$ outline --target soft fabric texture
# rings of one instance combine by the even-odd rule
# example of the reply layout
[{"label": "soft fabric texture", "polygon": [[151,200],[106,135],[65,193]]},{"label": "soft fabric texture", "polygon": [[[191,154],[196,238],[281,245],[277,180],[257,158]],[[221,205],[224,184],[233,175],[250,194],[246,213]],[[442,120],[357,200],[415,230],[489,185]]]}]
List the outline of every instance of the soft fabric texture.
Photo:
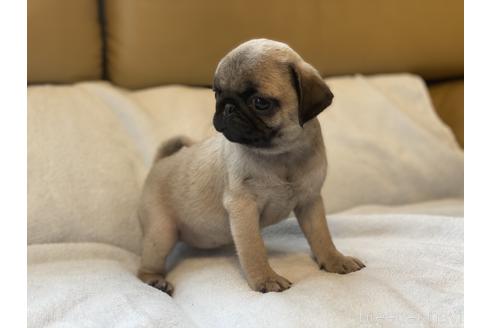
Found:
[{"label": "soft fabric texture", "polygon": [[107,83],[83,83],[70,86],[28,87],[28,286],[28,327],[285,327],[462,327],[463,317],[463,155],[450,130],[436,117],[422,79],[409,75],[367,77],[360,76],[327,79],[335,95],[334,105],[319,116],[328,153],[329,171],[323,194],[328,212],[345,211],[328,217],[335,243],[340,250],[363,260],[368,267],[346,276],[321,272],[311,258],[309,247],[294,218],[264,230],[264,237],[272,267],[295,284],[289,291],[262,295],[251,290],[244,279],[232,245],[217,250],[201,251],[179,244],[169,259],[170,271],[168,278],[176,287],[173,298],[137,280],[141,233],[135,210],[141,188],[159,142],[178,134],[185,134],[198,141],[215,132],[211,124],[215,101],[210,90],[175,86],[132,92],[116,88]]},{"label": "soft fabric texture", "polygon": [[[104,82],[75,84],[71,86],[41,86],[28,88],[28,244],[62,242],[97,242],[111,244],[139,253],[141,233],[135,210],[141,188],[156,149],[160,142],[177,134],[184,134],[198,141],[215,133],[211,123],[214,107],[214,98],[210,89],[173,86],[156,88],[138,92],[129,92]],[[433,110],[425,85],[421,79],[411,74],[368,77],[359,76],[335,78],[326,80],[335,95],[334,104],[319,116],[326,145],[329,165],[327,179],[322,191],[327,212],[331,213],[366,204],[380,204],[395,205],[453,197],[463,197],[463,154],[449,129],[439,119]]]},{"label": "soft fabric texture", "polygon": [[382,214],[397,214],[401,213],[410,214],[417,214],[434,215],[458,217],[464,217],[464,203],[463,199],[442,199],[440,200],[423,202],[419,203],[415,203],[397,206],[366,205],[358,206],[339,213],[344,215],[349,214],[373,214],[377,215]]},{"label": "soft fabric texture", "polygon": [[[293,286],[285,292],[263,294],[250,290],[242,274],[232,247],[206,251],[193,250],[181,244],[175,251],[169,262],[172,268],[168,277],[175,287],[175,293],[173,298],[139,281],[135,275],[138,265],[138,256],[117,247],[97,243],[29,245],[28,250],[28,327],[269,327],[368,327],[463,327],[463,218],[443,215],[462,211],[462,200],[448,200],[404,207],[391,207],[391,214],[361,214],[337,214],[327,218],[339,250],[364,260],[367,267],[360,271],[346,275],[333,274],[320,271],[310,256],[309,247],[295,220],[290,219],[268,229],[263,233],[272,267],[293,282]],[[412,214],[416,207],[436,215]],[[388,211],[388,207],[382,208],[372,207],[372,213]]]},{"label": "soft fabric texture", "polygon": [[356,77],[339,78],[327,81],[335,96],[334,104],[319,116],[328,157],[328,174],[322,192],[327,212],[338,211],[362,204],[398,204],[413,203],[433,199],[463,196],[464,175],[463,154],[449,128],[442,123],[434,111],[424,82],[415,76],[403,75],[395,79],[384,77],[365,78],[360,76]]},{"label": "soft fabric texture", "polygon": [[[146,171],[138,145],[134,143],[130,127],[124,124],[127,113],[124,103],[117,103],[118,97],[112,97],[110,102],[91,90],[91,85],[34,87],[28,89],[28,243],[95,241],[124,247],[132,251],[139,251],[140,230],[135,215],[139,192]],[[133,119],[128,119],[129,124],[133,126]]]}]

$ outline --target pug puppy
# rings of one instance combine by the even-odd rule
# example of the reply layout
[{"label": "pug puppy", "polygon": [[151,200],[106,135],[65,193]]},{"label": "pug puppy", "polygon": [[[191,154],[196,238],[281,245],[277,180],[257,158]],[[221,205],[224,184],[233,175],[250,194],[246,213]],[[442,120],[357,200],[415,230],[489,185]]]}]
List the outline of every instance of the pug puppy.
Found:
[{"label": "pug puppy", "polygon": [[165,143],[160,147],[144,187],[139,208],[139,217],[144,232],[141,264],[138,275],[142,281],[172,295],[173,287],[165,278],[165,260],[178,240],[199,248],[213,248],[233,242],[248,284],[253,290],[263,292],[278,292],[290,288],[291,282],[274,271],[269,264],[266,249],[260,232],[262,228],[284,220],[293,210],[304,234],[308,241],[315,259],[321,270],[344,274],[362,269],[365,265],[356,258],[343,255],[334,245],[327,224],[320,190],[326,177],[327,161],[320,126],[316,116],[332,103],[333,95],[316,70],[286,44],[266,39],[256,39],[241,44],[222,59],[216,70],[213,84],[216,100],[216,111],[212,121],[219,134],[195,145],[183,137],[177,137]]}]

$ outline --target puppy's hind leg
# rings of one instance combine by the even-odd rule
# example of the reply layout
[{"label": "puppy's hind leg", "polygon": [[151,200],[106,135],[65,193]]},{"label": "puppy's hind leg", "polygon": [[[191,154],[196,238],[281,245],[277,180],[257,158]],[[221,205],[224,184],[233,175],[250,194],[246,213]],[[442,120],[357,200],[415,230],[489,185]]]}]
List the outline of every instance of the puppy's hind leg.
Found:
[{"label": "puppy's hind leg", "polygon": [[[142,248],[141,264],[138,273],[138,277],[144,282],[170,295],[173,293],[173,287],[165,278],[165,265],[166,259],[176,243],[177,239],[177,229],[175,223],[167,216],[163,212],[159,212],[160,216],[156,217],[147,218],[149,223],[148,226],[144,226],[144,234]],[[152,213],[155,215],[158,213]]]}]

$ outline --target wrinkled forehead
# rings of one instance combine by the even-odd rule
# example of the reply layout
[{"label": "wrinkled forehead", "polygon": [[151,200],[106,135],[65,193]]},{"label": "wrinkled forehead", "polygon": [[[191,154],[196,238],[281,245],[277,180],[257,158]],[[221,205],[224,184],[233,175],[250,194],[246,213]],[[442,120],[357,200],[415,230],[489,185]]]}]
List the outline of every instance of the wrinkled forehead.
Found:
[{"label": "wrinkled forehead", "polygon": [[251,89],[256,89],[256,92],[272,95],[281,95],[290,84],[289,62],[293,60],[294,55],[287,47],[279,48],[269,48],[254,46],[249,47],[237,48],[227,55],[219,64],[217,68],[214,80],[214,87],[220,90],[241,93]]}]

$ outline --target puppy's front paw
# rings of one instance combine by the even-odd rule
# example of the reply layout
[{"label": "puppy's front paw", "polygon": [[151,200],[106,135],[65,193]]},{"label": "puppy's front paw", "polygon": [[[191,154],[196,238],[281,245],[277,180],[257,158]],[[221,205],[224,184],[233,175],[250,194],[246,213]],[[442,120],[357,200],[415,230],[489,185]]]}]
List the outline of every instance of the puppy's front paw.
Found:
[{"label": "puppy's front paw", "polygon": [[252,284],[254,290],[264,293],[271,292],[280,292],[289,288],[293,284],[283,277],[273,272],[271,274],[265,277],[258,279],[254,282]]},{"label": "puppy's front paw", "polygon": [[366,266],[358,259],[354,257],[346,256],[340,253],[334,256],[321,260],[317,260],[318,263],[321,270],[325,270],[325,271],[334,273],[345,274],[352,272],[359,271]]},{"label": "puppy's front paw", "polygon": [[166,281],[166,280],[163,275],[152,273],[138,272],[138,276],[142,281],[151,286],[161,291],[167,293],[171,297],[174,290],[173,285]]}]

